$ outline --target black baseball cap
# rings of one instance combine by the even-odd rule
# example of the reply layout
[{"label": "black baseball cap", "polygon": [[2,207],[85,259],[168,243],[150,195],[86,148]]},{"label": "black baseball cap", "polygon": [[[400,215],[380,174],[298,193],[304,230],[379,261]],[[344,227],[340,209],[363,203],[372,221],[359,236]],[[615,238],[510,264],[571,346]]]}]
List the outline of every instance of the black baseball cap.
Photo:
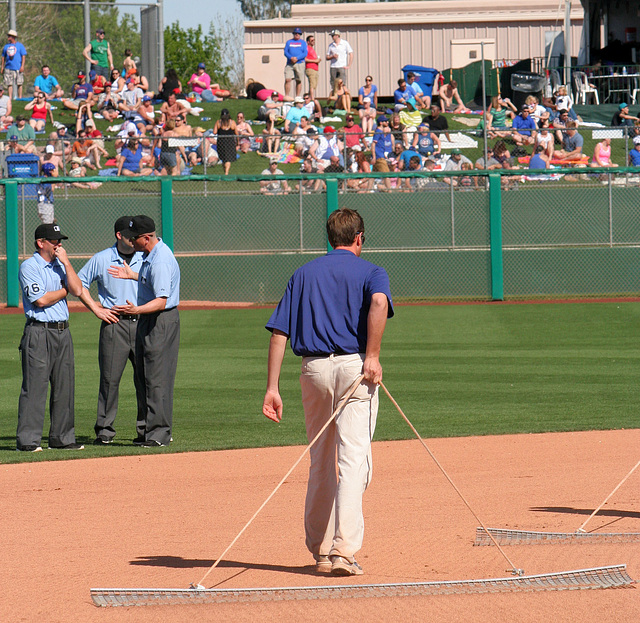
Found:
[{"label": "black baseball cap", "polygon": [[55,240],[65,240],[69,238],[62,234],[60,228],[57,224],[49,223],[51,224],[41,224],[36,228],[35,233],[34,240],[44,239]]},{"label": "black baseball cap", "polygon": [[114,234],[117,234],[118,232],[129,231],[129,224],[133,217],[131,216],[122,216],[116,220],[114,227]]},{"label": "black baseball cap", "polygon": [[127,234],[131,237],[136,237],[144,234],[148,234],[156,231],[156,227],[155,223],[151,217],[144,215],[139,215],[130,218],[128,225]]}]

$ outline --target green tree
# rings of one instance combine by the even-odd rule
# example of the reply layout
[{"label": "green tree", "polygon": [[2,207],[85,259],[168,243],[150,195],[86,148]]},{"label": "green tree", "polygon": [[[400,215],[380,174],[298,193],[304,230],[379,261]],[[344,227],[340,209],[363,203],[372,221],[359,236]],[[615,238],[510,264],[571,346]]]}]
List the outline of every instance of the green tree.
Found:
[{"label": "green tree", "polygon": [[223,58],[219,39],[214,25],[210,24],[209,33],[204,36],[201,24],[194,28],[182,29],[178,21],[165,28],[164,36],[165,56],[165,69],[174,68],[186,90],[188,80],[197,67],[198,63],[203,62],[207,65],[207,72],[211,77],[212,81],[226,86],[229,82],[230,68]]},{"label": "green tree", "polygon": [[[84,68],[84,59],[81,53],[84,47],[84,24],[82,3],[78,1],[73,5],[52,5],[35,2],[17,4],[16,19],[19,39],[27,48],[27,60],[25,66],[25,94],[30,93],[36,76],[40,73],[42,64],[48,64],[63,88],[68,92],[76,81],[77,71]],[[134,19],[128,14],[120,15],[117,7],[113,5],[92,9],[91,14],[92,31],[101,26],[106,32],[106,38],[110,44],[115,66],[121,66],[124,48],[131,48],[134,54],[140,54],[140,34]]]}]

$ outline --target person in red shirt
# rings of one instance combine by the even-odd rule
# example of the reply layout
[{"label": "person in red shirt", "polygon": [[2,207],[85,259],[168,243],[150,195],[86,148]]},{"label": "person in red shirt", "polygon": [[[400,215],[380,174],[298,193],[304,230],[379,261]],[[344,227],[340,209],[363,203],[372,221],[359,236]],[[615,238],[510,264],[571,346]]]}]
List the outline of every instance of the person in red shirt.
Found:
[{"label": "person in red shirt", "polygon": [[345,142],[348,149],[351,149],[355,146],[359,146],[364,150],[368,149],[364,139],[364,135],[362,127],[356,124],[352,115],[346,115],[345,120],[346,124],[343,129]]},{"label": "person in red shirt", "polygon": [[319,66],[318,64],[321,59],[318,55],[314,48],[315,42],[315,37],[311,35],[306,38],[307,48],[307,54],[305,66],[305,73],[309,82],[309,92],[312,102],[316,97],[316,92],[318,81],[318,72]]}]

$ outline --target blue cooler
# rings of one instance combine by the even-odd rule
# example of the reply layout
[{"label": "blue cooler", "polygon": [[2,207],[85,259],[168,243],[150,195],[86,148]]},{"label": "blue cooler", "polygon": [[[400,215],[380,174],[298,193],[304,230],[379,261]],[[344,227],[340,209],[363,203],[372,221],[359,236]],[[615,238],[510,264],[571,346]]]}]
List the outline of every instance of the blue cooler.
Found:
[{"label": "blue cooler", "polygon": [[[39,177],[40,173],[40,160],[38,156],[34,154],[11,154],[6,156],[7,170],[8,177],[13,178]],[[18,195],[24,198],[37,198],[37,185],[33,184],[20,184],[18,187]]]},{"label": "blue cooler", "polygon": [[407,73],[411,71],[415,74],[416,81],[421,87],[425,95],[431,96],[434,83],[439,73],[438,69],[424,67],[415,65],[405,65],[402,69],[405,80],[407,80]]}]

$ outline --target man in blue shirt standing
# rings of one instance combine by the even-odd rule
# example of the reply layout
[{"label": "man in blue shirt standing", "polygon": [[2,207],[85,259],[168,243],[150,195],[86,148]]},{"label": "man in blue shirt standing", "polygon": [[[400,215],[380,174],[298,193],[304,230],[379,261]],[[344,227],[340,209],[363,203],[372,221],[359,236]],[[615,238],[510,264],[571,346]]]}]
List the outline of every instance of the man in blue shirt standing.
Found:
[{"label": "man in blue shirt standing", "polygon": [[293,38],[286,42],[284,50],[284,54],[287,60],[285,68],[285,77],[284,92],[285,96],[294,97],[290,93],[291,83],[294,79],[296,84],[295,91],[295,96],[302,96],[302,85],[305,73],[305,61],[308,51],[308,47],[306,42],[302,37],[302,30],[297,26],[293,31]]},{"label": "man in blue shirt standing", "polygon": [[78,297],[82,290],[82,285],[71,264],[61,241],[69,238],[62,234],[59,225],[51,223],[39,225],[35,231],[35,254],[20,265],[19,276],[26,322],[20,345],[23,378],[18,407],[17,450],[35,452],[42,450],[41,443],[43,431],[48,387],[51,386],[49,405],[51,422],[48,439],[49,448],[66,449],[84,449],[81,444],[76,443],[74,423],[74,358],[72,338],[69,329],[69,313],[66,298],[70,293]]},{"label": "man in blue shirt standing", "polygon": [[142,252],[142,263],[137,273],[127,264],[114,264],[107,271],[113,277],[138,280],[137,305],[128,299],[125,304],[115,305],[111,308],[116,314],[139,315],[136,343],[136,366],[144,388],[144,439],[135,443],[144,447],[160,447],[169,445],[172,439],[173,395],[178,356],[180,333],[180,324],[178,311],[180,280],[180,268],[171,250],[157,235],[154,220],[144,214],[130,218],[128,229],[123,235],[133,241],[135,251]]},{"label": "man in blue shirt standing", "polygon": [[[144,408],[144,392],[140,376],[137,372],[135,357],[135,345],[139,314],[118,314],[111,309],[116,305],[124,305],[129,301],[137,300],[138,281],[118,279],[109,274],[109,269],[112,265],[129,266],[134,273],[140,270],[142,263],[142,253],[134,251],[133,241],[126,236],[132,216],[122,216],[115,222],[114,231],[116,241],[114,245],[94,255],[78,273],[84,287],[79,299],[101,320],[99,343],[99,358],[100,380],[94,445],[106,445],[112,442],[115,436],[114,424],[118,408],[119,386],[127,361],[131,361],[133,367],[137,401],[137,442],[144,442],[146,412]],[[93,300],[89,292],[90,284],[97,281],[99,303]]]},{"label": "man in blue shirt standing", "polygon": [[14,30],[9,30],[7,34],[8,43],[3,48],[1,70],[3,74],[4,84],[8,91],[9,98],[13,99],[15,85],[17,93],[17,98],[22,98],[22,94],[24,79],[24,67],[27,54],[26,50],[23,44],[17,41],[17,32]]},{"label": "man in blue shirt standing", "polygon": [[289,281],[285,294],[266,325],[272,333],[269,347],[267,388],[263,404],[263,415],[277,422],[282,420],[283,405],[279,390],[280,372],[288,338],[295,354],[303,357],[300,379],[307,435],[310,442],[328,421],[339,402],[361,374],[365,375],[354,393],[310,450],[311,461],[305,508],[306,545],[315,558],[317,571],[340,576],[360,575],[364,572],[353,556],[361,549],[364,533],[362,497],[371,477],[371,442],[376,422],[378,403],[378,384],[382,378],[382,368],[379,360],[382,338],[387,318],[394,316],[388,276],[384,269],[360,258],[365,238],[363,219],[356,211],[342,208],[333,212],[327,222],[328,237],[333,251],[306,264],[297,270]]}]

